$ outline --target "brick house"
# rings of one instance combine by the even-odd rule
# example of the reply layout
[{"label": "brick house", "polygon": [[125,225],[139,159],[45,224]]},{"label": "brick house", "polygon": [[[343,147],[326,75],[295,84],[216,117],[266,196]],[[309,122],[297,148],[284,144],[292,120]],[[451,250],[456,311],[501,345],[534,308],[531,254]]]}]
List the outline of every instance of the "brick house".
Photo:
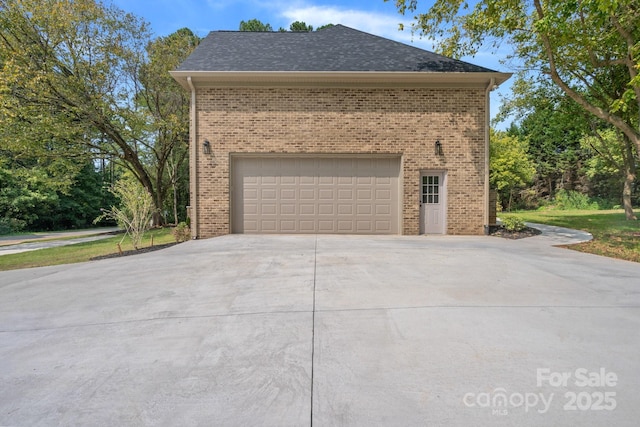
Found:
[{"label": "brick house", "polygon": [[488,152],[489,118],[489,91],[509,78],[510,74],[500,73],[339,25],[316,32],[211,32],[172,75],[191,95],[190,160],[191,225],[194,239],[233,233],[338,233],[361,234],[483,234],[489,219]]}]

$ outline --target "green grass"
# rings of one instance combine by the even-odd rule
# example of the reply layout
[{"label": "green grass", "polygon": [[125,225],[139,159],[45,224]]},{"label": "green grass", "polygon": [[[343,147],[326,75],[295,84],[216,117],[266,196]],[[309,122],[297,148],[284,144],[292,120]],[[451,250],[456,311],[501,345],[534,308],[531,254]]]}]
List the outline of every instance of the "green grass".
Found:
[{"label": "green grass", "polygon": [[584,252],[632,261],[640,263],[640,221],[633,221],[625,220],[624,210],[603,210],[599,211],[589,210],[540,210],[538,211],[520,211],[511,213],[526,221],[558,226],[586,231],[593,235],[593,241],[574,245],[567,246],[568,248]]},{"label": "green grass", "polygon": [[[81,262],[88,261],[93,257],[118,253],[118,249],[117,245],[122,239],[122,235],[120,235],[97,241],[81,243],[53,248],[35,250],[14,254],[4,255],[0,256],[0,271],[16,269],[46,266]],[[145,234],[142,245],[144,247],[150,246],[152,236],[154,245],[158,245],[175,242],[170,228],[153,229]],[[124,240],[121,246],[123,251],[134,249],[128,236]]]}]

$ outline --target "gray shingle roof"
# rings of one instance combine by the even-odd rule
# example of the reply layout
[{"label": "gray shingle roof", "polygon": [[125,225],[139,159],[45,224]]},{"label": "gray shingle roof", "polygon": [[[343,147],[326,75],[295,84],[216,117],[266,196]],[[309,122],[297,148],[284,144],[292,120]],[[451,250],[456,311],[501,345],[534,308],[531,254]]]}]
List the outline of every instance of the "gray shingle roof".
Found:
[{"label": "gray shingle roof", "polygon": [[210,33],[197,48],[179,67],[176,71],[263,71],[268,72],[281,71],[312,71],[345,72],[371,71],[386,72],[494,72],[489,69],[453,59],[424,50],[340,25],[314,32],[255,32],[215,31]]}]

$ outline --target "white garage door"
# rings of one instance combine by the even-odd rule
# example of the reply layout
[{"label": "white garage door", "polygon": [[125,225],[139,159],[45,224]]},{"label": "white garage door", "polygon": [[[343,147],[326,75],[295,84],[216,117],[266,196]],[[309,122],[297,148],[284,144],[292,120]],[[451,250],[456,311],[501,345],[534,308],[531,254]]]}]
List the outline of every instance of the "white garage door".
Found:
[{"label": "white garage door", "polygon": [[400,158],[344,158],[308,157],[295,158],[253,157],[237,157],[232,162],[232,232],[237,233],[332,233],[355,234],[398,234],[400,206],[399,187]]}]

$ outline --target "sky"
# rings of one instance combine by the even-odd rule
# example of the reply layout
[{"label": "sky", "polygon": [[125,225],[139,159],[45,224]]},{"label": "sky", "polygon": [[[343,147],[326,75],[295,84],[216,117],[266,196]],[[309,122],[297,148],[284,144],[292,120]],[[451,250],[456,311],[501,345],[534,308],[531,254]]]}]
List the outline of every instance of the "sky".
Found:
[{"label": "sky", "polygon": [[[203,38],[211,31],[222,30],[238,30],[239,24],[242,20],[247,21],[254,18],[269,24],[276,30],[282,27],[288,29],[290,24],[295,21],[302,21],[315,28],[329,23],[339,24],[434,52],[433,42],[412,34],[410,28],[412,16],[403,16],[398,13],[393,0],[386,2],[382,0],[198,0],[112,0],[113,4],[123,10],[134,14],[150,23],[153,33],[158,36],[165,36],[181,28],[187,27]],[[462,59],[468,62],[502,72],[511,72],[498,62],[501,58],[488,52],[481,52],[473,58],[467,57]],[[501,95],[509,94],[511,79],[491,93],[491,110],[492,118],[498,112]],[[419,4],[426,8],[432,1],[424,0]],[[509,124],[503,123],[497,127],[503,130]],[[405,31],[398,30],[401,23],[405,25]]]}]

